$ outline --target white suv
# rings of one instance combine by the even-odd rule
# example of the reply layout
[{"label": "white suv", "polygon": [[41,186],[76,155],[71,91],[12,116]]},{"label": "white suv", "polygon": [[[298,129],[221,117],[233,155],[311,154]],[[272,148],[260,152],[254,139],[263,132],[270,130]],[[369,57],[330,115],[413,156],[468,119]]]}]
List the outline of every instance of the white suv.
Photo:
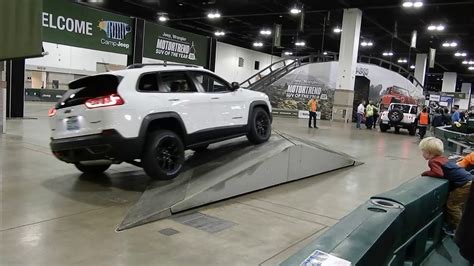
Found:
[{"label": "white suv", "polygon": [[130,66],[127,70],[110,72],[78,79],[69,84],[69,89],[59,102],[49,111],[51,130],[51,148],[55,156],[62,161],[73,164],[84,173],[100,173],[108,169],[111,164],[125,162],[142,167],[150,177],[158,179],[171,179],[179,174],[184,161],[184,150],[189,149],[196,151],[205,150],[209,144],[245,135],[252,143],[257,144],[267,141],[271,134],[271,106],[267,95],[262,93],[239,88],[239,84],[235,82],[231,84],[209,71],[188,65],[156,64],[152,65],[138,64]]},{"label": "white suv", "polygon": [[416,124],[418,105],[395,103],[389,105],[388,110],[383,111],[380,117],[380,128],[381,132],[385,132],[394,126],[395,133],[399,133],[400,128],[404,128],[408,130],[410,135],[414,136],[416,134],[417,122]]}]

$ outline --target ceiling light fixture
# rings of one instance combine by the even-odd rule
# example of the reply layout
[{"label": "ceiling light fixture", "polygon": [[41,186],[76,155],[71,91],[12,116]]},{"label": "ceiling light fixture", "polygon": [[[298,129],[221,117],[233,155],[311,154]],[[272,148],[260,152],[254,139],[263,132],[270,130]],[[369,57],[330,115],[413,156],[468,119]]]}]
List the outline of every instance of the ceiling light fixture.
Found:
[{"label": "ceiling light fixture", "polygon": [[323,52],[323,55],[328,55],[328,53],[327,52]]},{"label": "ceiling light fixture", "polygon": [[335,33],[341,33],[342,31],[342,29],[338,26],[334,28],[333,31]]},{"label": "ceiling light fixture", "polygon": [[406,8],[410,8],[413,7],[414,3],[410,1],[405,1],[407,2],[403,2],[402,6]]},{"label": "ceiling light fixture", "polygon": [[262,35],[266,35],[267,36],[272,34],[271,30],[261,30],[260,33]]},{"label": "ceiling light fixture", "polygon": [[298,41],[294,44],[297,46],[304,46],[307,44],[303,41]]},{"label": "ceiling light fixture", "polygon": [[417,2],[414,2],[413,6],[416,8],[419,8],[423,6],[424,5],[423,2],[419,1],[415,1]]},{"label": "ceiling light fixture", "polygon": [[411,69],[415,69],[415,65],[411,65],[410,68]]},{"label": "ceiling light fixture", "polygon": [[254,42],[253,45],[255,47],[262,47],[263,45],[263,43],[261,42]]},{"label": "ceiling light fixture", "polygon": [[384,51],[383,56],[393,56],[393,52],[385,52]]},{"label": "ceiling light fixture", "polygon": [[408,62],[407,59],[401,58],[400,59],[399,58],[397,62],[400,63],[407,63]]},{"label": "ceiling light fixture", "polygon": [[457,42],[451,41],[453,42],[445,42],[441,45],[444,47],[453,47],[453,48],[458,46]]},{"label": "ceiling light fixture", "polygon": [[445,28],[445,26],[441,24],[437,25],[429,25],[427,29],[430,31],[443,31]]},{"label": "ceiling light fixture", "polygon": [[211,12],[207,14],[207,17],[211,19],[216,19],[221,17],[221,14],[217,11],[213,11],[215,12]]},{"label": "ceiling light fixture", "polygon": [[284,55],[290,56],[288,55],[293,55],[293,53],[289,51],[285,51],[287,52],[284,52]]},{"label": "ceiling light fixture", "polygon": [[225,32],[223,31],[216,31],[215,34],[215,36],[225,36]]},{"label": "ceiling light fixture", "polygon": [[471,70],[474,70],[474,67],[472,66],[467,69]]},{"label": "ceiling light fixture", "polygon": [[463,52],[457,52],[453,55],[456,57],[466,57],[467,55],[467,53]]},{"label": "ceiling light fixture", "polygon": [[301,9],[295,6],[296,7],[291,8],[290,13],[295,15],[301,13]]},{"label": "ceiling light fixture", "polygon": [[158,19],[160,22],[167,22],[165,21],[169,20],[166,16],[162,15],[160,15]]},{"label": "ceiling light fixture", "polygon": [[365,47],[369,47],[373,46],[373,42],[369,41],[363,41],[362,43],[361,41],[361,46]]}]

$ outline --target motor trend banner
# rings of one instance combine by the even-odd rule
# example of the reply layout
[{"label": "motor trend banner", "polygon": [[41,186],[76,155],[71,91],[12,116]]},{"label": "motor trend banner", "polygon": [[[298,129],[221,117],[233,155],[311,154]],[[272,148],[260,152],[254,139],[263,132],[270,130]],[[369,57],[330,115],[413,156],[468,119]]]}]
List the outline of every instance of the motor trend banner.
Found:
[{"label": "motor trend banner", "polygon": [[[321,114],[321,119],[329,120],[332,116],[332,111],[338,71],[338,62],[326,62],[318,63],[308,64],[294,70],[272,84],[259,90],[269,95],[272,106],[277,112],[298,114],[298,112],[288,112],[293,110],[302,111],[306,111],[308,101],[314,96],[318,101],[318,110]],[[369,99],[379,106],[385,103],[400,102],[415,104],[420,103],[424,100],[422,89],[414,86],[409,80],[397,73],[375,65],[357,63],[356,76],[364,76],[371,82],[367,94]]]},{"label": "motor trend banner", "polygon": [[43,41],[84,48],[131,55],[132,51],[133,27],[131,18],[75,4],[67,0],[45,0],[43,3],[42,21],[43,31]]},{"label": "motor trend banner", "polygon": [[145,26],[144,49],[144,57],[156,59],[165,61],[181,63],[203,66],[207,66],[208,48],[208,41],[207,37],[155,24],[146,21]]}]

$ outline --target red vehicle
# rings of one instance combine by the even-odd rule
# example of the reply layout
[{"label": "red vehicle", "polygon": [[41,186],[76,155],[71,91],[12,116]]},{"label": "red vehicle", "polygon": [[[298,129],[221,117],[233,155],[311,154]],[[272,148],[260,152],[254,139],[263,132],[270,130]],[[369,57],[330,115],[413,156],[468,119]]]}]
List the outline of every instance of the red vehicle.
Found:
[{"label": "red vehicle", "polygon": [[394,86],[387,88],[384,93],[381,97],[380,105],[384,107],[388,107],[391,103],[396,103],[413,104],[417,104],[417,103],[416,99],[411,96],[408,90],[405,89],[400,87]]}]

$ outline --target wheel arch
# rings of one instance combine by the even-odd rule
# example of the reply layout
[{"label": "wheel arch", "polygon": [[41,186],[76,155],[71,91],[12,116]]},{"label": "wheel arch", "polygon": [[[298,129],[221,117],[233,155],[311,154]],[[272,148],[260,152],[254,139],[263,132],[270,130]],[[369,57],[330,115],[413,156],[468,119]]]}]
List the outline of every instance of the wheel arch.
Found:
[{"label": "wheel arch", "polygon": [[170,130],[176,133],[182,140],[185,145],[186,145],[188,139],[188,135],[184,123],[178,113],[172,112],[166,112],[164,113],[150,114],[145,117],[142,122],[139,133],[139,137],[141,150],[143,152],[146,139],[149,133],[155,130],[161,129],[166,130]]}]

